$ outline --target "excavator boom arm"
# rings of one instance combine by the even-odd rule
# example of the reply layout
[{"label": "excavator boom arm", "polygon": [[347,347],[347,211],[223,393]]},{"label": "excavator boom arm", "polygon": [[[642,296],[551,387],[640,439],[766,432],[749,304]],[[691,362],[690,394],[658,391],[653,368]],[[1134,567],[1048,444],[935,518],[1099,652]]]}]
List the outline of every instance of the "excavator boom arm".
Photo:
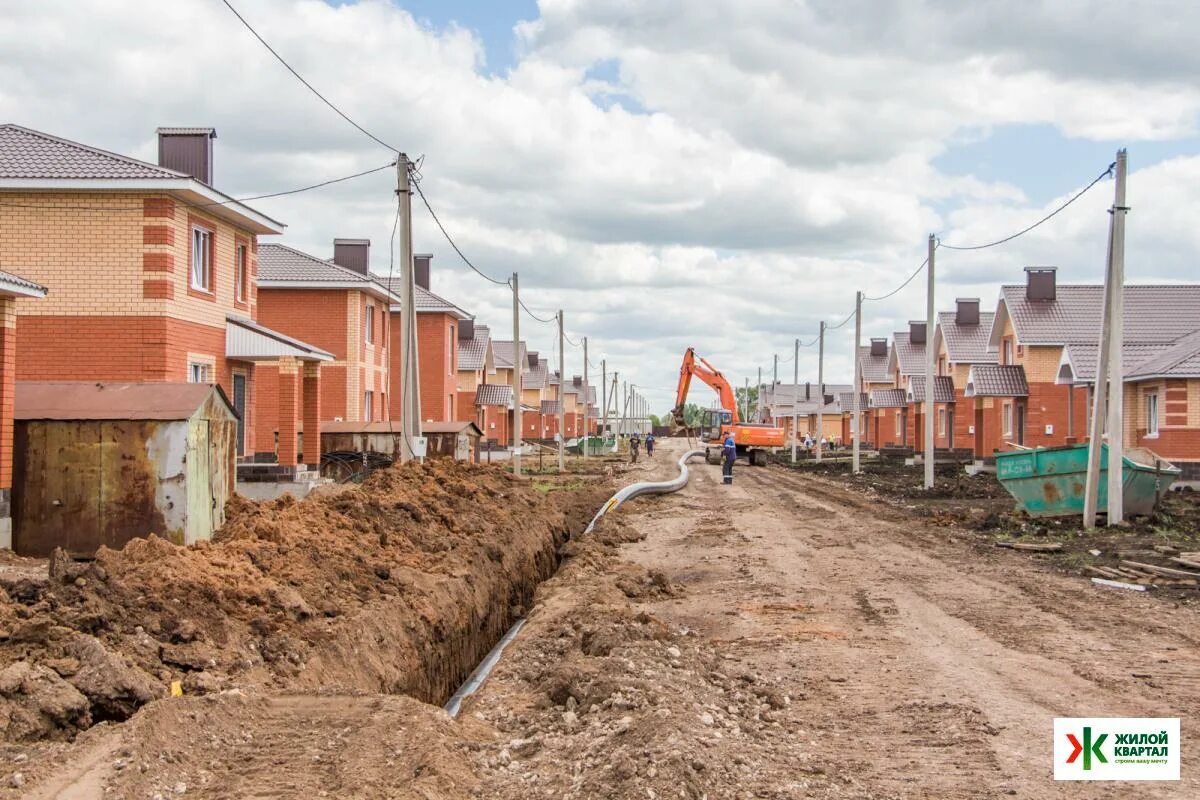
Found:
[{"label": "excavator boom arm", "polygon": [[732,412],[734,424],[740,422],[735,392],[724,376],[702,357],[698,365],[694,348],[688,348],[683,358],[677,390],[676,406],[673,410],[673,416],[677,425],[683,426],[683,409],[693,376],[697,377],[716,391],[720,399],[721,407]]}]

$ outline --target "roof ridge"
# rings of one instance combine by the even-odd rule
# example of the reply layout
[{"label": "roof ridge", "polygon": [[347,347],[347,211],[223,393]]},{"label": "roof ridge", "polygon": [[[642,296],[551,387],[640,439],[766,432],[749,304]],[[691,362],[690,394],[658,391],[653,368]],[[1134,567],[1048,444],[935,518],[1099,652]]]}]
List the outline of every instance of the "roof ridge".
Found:
[{"label": "roof ridge", "polygon": [[[269,242],[258,245],[260,251],[264,248],[280,248],[324,266],[331,267],[354,278],[363,282],[375,283],[370,276],[342,266],[328,259],[323,259],[280,242]],[[380,286],[390,293],[390,289]]]},{"label": "roof ridge", "polygon": [[132,165],[161,171],[171,176],[196,180],[193,176],[155,164],[89,145],[30,128],[14,123],[0,123],[0,129],[7,128],[62,145],[73,147],[88,151],[94,154],[115,159]]}]

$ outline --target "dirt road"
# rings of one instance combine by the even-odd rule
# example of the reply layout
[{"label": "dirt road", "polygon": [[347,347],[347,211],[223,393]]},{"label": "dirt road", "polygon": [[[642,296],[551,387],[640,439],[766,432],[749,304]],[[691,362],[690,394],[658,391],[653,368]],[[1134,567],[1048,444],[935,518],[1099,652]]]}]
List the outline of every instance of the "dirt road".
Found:
[{"label": "dirt road", "polygon": [[647,532],[646,540],[626,547],[625,557],[660,570],[686,589],[681,597],[645,603],[643,608],[666,622],[699,632],[729,658],[775,675],[794,689],[787,734],[803,744],[798,771],[810,770],[847,797],[915,797],[1200,797],[1200,782],[1185,760],[1183,785],[1056,785],[1051,779],[1051,722],[1055,716],[1181,716],[1185,741],[1200,700],[1199,620],[1194,607],[1183,607],[1140,594],[1111,592],[1041,569],[1034,557],[1009,552],[985,553],[952,531],[927,529],[894,510],[866,501],[831,482],[775,468],[739,468],[734,487],[722,487],[717,469],[700,466],[686,491],[640,506],[629,522]]}]

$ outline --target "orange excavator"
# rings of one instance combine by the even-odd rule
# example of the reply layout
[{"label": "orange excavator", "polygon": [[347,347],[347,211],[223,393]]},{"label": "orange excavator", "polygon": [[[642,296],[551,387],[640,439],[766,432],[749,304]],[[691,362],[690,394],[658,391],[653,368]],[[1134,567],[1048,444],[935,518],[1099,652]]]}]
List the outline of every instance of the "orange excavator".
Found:
[{"label": "orange excavator", "polygon": [[734,390],[719,370],[703,358],[696,355],[693,347],[688,349],[684,356],[678,383],[676,405],[672,412],[675,431],[685,428],[684,407],[693,376],[697,377],[716,391],[720,400],[720,408],[709,410],[698,437],[706,444],[706,460],[710,463],[720,463],[722,446],[727,434],[732,432],[739,458],[745,457],[752,466],[765,465],[767,449],[784,446],[785,434],[783,429],[769,425],[741,422]]}]

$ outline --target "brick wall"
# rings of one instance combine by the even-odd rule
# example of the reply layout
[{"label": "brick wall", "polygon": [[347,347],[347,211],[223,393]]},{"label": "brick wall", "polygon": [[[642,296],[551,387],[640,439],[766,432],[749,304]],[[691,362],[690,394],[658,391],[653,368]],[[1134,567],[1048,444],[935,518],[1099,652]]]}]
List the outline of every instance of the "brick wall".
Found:
[{"label": "brick wall", "polygon": [[[15,325],[16,319],[15,302],[13,298],[0,297],[0,506],[7,508],[7,492],[12,488],[14,387],[15,377],[16,335]],[[0,517],[8,517],[6,510]]]},{"label": "brick wall", "polygon": [[420,313],[417,317],[417,329],[421,402],[421,416],[422,420],[449,421],[457,416],[456,402],[457,388],[457,322],[450,314]]}]

